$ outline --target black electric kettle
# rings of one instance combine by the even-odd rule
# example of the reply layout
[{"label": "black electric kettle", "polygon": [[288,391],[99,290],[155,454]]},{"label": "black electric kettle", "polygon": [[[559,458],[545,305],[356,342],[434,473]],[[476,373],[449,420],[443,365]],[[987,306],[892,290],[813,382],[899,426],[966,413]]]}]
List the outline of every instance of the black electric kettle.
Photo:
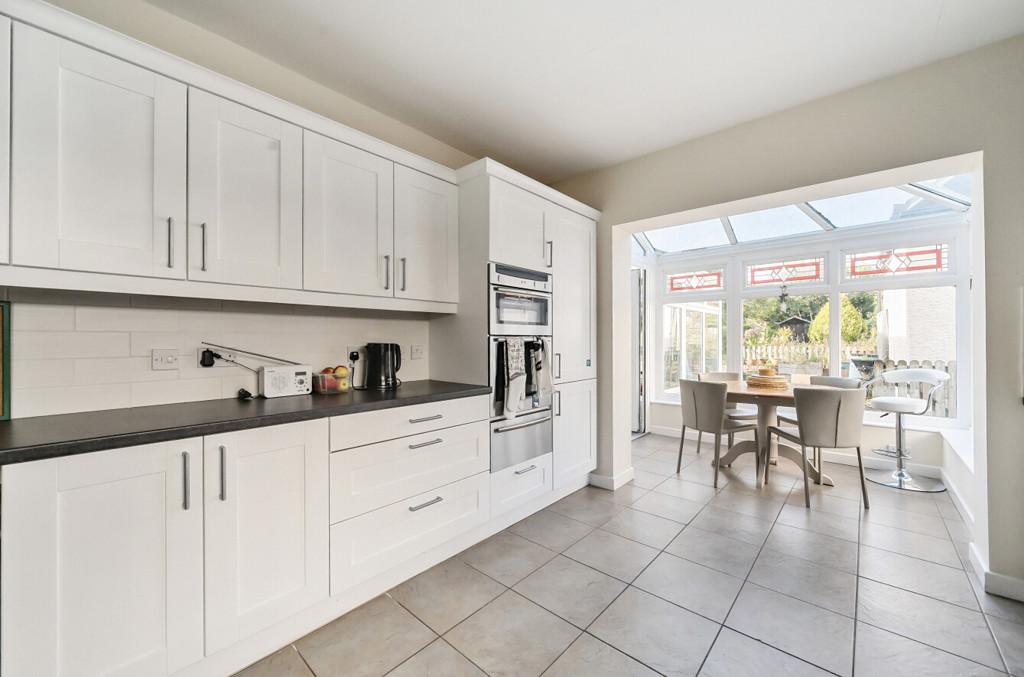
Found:
[{"label": "black electric kettle", "polygon": [[369,390],[393,390],[398,388],[401,382],[396,375],[401,366],[401,354],[400,345],[393,343],[367,343],[366,348],[366,354],[367,358],[366,369],[365,388]]}]

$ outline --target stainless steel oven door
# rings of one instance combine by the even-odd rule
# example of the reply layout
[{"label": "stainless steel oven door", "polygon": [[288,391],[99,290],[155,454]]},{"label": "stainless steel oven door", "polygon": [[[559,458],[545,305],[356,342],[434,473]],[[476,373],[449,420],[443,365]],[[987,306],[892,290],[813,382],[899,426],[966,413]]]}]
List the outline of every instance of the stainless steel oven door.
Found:
[{"label": "stainless steel oven door", "polygon": [[521,289],[490,285],[490,306],[489,310],[490,334],[494,336],[509,336],[532,335],[551,336],[551,304],[552,298],[550,293],[526,291]]},{"label": "stainless steel oven door", "polygon": [[491,425],[491,473],[553,451],[552,411],[547,409],[508,420],[493,421]]}]

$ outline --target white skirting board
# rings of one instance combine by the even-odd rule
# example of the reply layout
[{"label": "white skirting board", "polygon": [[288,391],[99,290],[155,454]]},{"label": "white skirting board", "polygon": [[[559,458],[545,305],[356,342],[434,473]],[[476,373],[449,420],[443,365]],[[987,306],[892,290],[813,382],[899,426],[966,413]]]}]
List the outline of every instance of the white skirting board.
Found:
[{"label": "white skirting board", "polygon": [[602,475],[595,473],[590,473],[589,478],[589,484],[604,489],[613,491],[616,490],[632,480],[634,476],[634,469],[631,465],[628,469],[614,476]]},{"label": "white skirting board", "polygon": [[428,551],[295,615],[283,622],[247,638],[176,673],[173,677],[222,677],[236,672],[384,593],[396,586],[589,484],[589,477],[583,476],[568,485],[497,517],[462,535]]}]

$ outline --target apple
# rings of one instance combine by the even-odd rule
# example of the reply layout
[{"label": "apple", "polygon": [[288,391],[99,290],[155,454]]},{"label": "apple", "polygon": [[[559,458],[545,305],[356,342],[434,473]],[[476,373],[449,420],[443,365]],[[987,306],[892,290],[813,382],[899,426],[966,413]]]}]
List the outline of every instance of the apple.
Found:
[{"label": "apple", "polygon": [[347,377],[349,371],[347,366],[341,365],[334,368],[333,371],[334,375],[341,377]]},{"label": "apple", "polygon": [[334,368],[330,367],[326,367],[319,372],[322,374],[333,374],[334,372]]}]

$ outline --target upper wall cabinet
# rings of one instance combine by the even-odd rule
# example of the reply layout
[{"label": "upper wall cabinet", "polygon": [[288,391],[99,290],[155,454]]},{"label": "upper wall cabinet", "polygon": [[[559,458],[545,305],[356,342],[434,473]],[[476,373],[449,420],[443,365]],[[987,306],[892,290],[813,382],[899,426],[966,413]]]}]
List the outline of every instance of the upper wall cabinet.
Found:
[{"label": "upper wall cabinet", "polygon": [[298,289],[302,284],[302,135],[299,127],[200,90],[190,88],[188,117],[189,221],[189,278],[197,280]]},{"label": "upper wall cabinet", "polygon": [[395,165],[395,253],[397,257],[396,297],[427,301],[458,302],[459,255],[458,188],[454,185],[400,165]]},{"label": "upper wall cabinet", "polygon": [[15,24],[13,33],[12,184],[12,264],[157,277],[181,278],[185,276],[186,86],[165,77],[22,24]]},{"label": "upper wall cabinet", "polygon": [[552,275],[553,299],[552,331],[554,352],[553,379],[556,383],[595,378],[596,374],[596,317],[595,289],[596,226],[593,220],[557,205],[549,203],[545,213],[545,235]]},{"label": "upper wall cabinet", "polygon": [[310,290],[392,297],[394,286],[394,162],[306,130],[304,138],[303,214],[303,287]]},{"label": "upper wall cabinet", "polygon": [[544,220],[547,201],[529,192],[498,179],[491,178],[490,183],[491,196],[490,205],[490,260],[496,262],[533,270],[542,270],[548,266],[544,232]]},{"label": "upper wall cabinet", "polygon": [[10,241],[10,161],[10,81],[11,21],[5,17],[0,17],[0,263],[9,263],[10,259],[9,245]]}]

